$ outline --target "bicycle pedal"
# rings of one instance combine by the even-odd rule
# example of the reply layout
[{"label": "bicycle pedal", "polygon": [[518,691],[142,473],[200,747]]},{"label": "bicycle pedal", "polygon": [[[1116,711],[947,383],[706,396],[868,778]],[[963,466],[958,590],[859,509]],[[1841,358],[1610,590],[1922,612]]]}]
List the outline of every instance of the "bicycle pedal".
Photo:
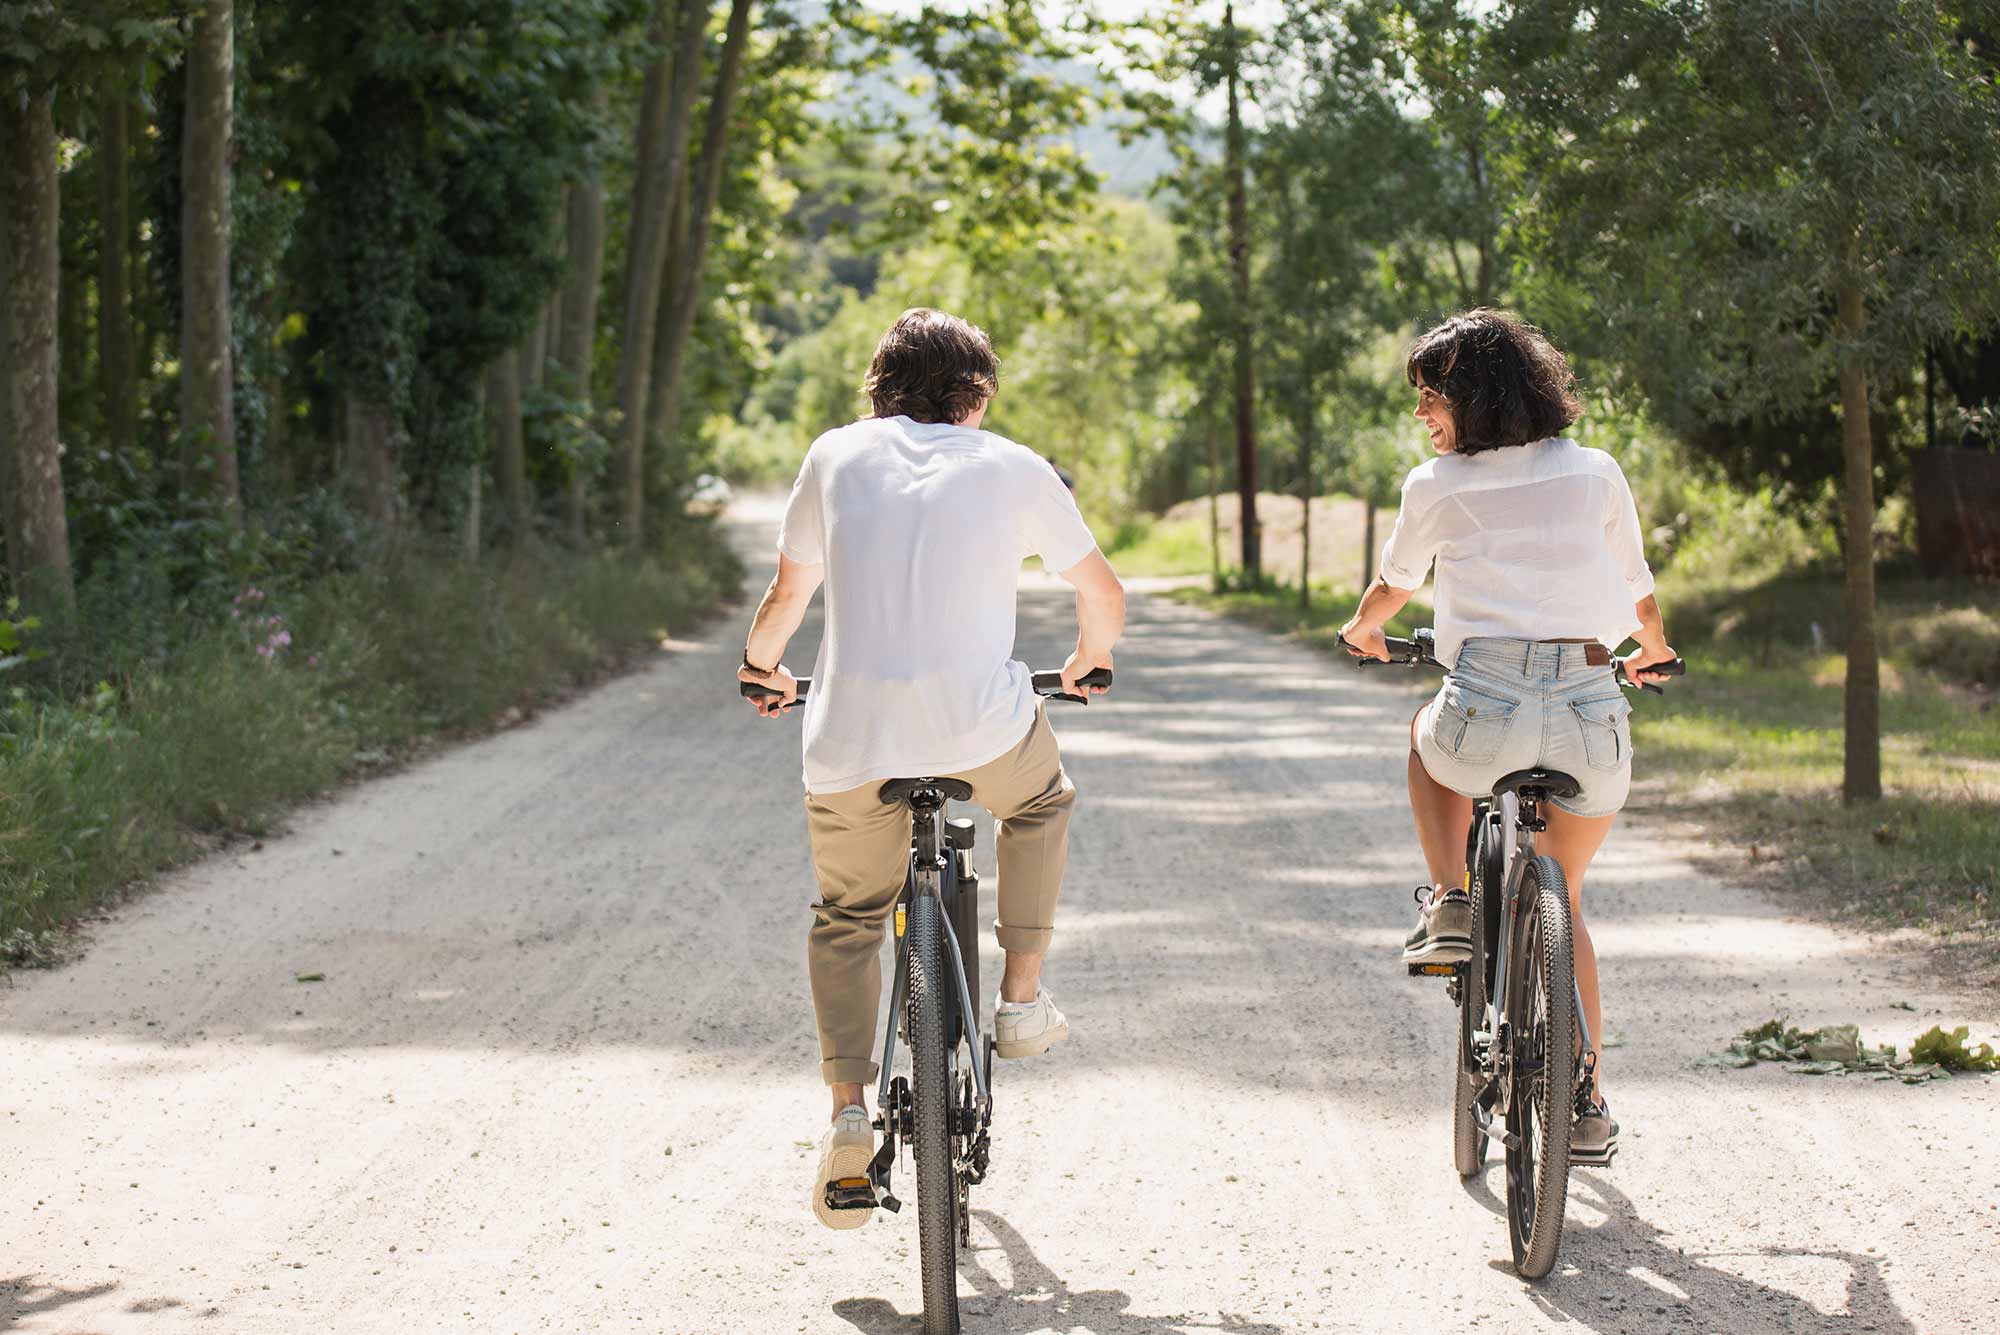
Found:
[{"label": "bicycle pedal", "polygon": [[1449,963],[1437,962],[1408,963],[1408,975],[1414,977],[1453,977],[1460,971],[1461,965],[1455,962]]},{"label": "bicycle pedal", "polygon": [[872,1184],[867,1177],[848,1177],[829,1181],[825,1187],[824,1199],[828,1208],[834,1210],[873,1210],[878,1203]]}]

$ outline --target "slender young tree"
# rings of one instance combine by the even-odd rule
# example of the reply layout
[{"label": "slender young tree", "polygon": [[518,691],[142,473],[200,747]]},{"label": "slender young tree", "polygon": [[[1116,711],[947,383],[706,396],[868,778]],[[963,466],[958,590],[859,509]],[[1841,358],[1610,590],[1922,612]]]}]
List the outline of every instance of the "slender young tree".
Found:
[{"label": "slender young tree", "polygon": [[234,78],[234,0],[209,0],[194,22],[186,63],[187,93],[182,169],[181,425],[185,437],[184,478],[191,488],[218,499],[233,522],[241,525],[241,501],[234,412],[233,354],[230,318],[231,151]]},{"label": "slender young tree", "polygon": [[[605,237],[604,196],[601,174],[594,163],[589,173],[570,193],[567,218],[568,268],[563,294],[558,361],[569,383],[571,393],[588,403],[593,397],[594,356]],[[572,471],[565,497],[565,525],[572,541],[580,545],[586,540],[590,477],[580,465]]]},{"label": "slender young tree", "polygon": [[1246,192],[1245,135],[1239,99],[1241,56],[1239,34],[1234,22],[1233,3],[1225,7],[1223,38],[1227,93],[1226,167],[1228,198],[1228,241],[1232,278],[1234,345],[1233,377],[1242,563],[1245,580],[1254,587],[1261,582],[1261,535],[1257,512],[1258,469],[1254,396],[1254,329],[1250,288],[1250,243]]},{"label": "slender young tree", "polygon": [[122,63],[109,66],[100,78],[97,98],[99,215],[98,334],[98,375],[107,446],[115,453],[128,456],[136,441],[137,404],[129,274],[131,264],[130,157],[129,129],[134,67]]}]

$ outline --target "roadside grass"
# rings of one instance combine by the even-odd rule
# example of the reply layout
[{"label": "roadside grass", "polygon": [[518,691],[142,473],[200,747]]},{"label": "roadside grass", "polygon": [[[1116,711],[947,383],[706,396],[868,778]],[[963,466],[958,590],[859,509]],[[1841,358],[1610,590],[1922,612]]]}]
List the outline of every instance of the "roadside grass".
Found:
[{"label": "roadside grass", "polygon": [[[1677,589],[1669,576],[1660,591],[1672,641],[1689,663],[1689,677],[1662,697],[1645,696],[1632,717],[1642,805],[1652,813],[1689,819],[1711,832],[1715,852],[1741,851],[1779,889],[1808,892],[1833,914],[1870,925],[1919,927],[1971,977],[2000,982],[2000,676],[2000,589],[1892,576],[1880,581],[1884,800],[1848,807],[1839,799],[1843,756],[1842,584],[1832,575],[1794,574],[1742,588]],[[1254,590],[1187,589],[1174,596],[1337,653],[1337,632],[1357,603],[1353,594],[1321,591],[1303,612],[1295,587]],[[1413,600],[1391,629],[1403,633],[1431,621],[1431,609]]]},{"label": "roadside grass", "polygon": [[1207,523],[1194,519],[1141,516],[1118,523],[1102,548],[1121,576],[1174,576],[1210,573],[1212,568],[1209,534]]},{"label": "roadside grass", "polygon": [[[600,677],[663,636],[707,615],[735,588],[741,570],[719,534],[704,524],[658,558],[525,551],[476,567],[430,551],[407,551],[365,570],[324,576],[292,590],[259,590],[251,615],[202,617],[164,652],[110,665],[106,680],[82,698],[11,683],[0,712],[0,967],[59,959],[70,924],[125,887],[193,858],[225,837],[264,835],[289,806],[437,740],[475,735],[514,723],[554,697]],[[263,655],[281,630],[290,641]]]}]

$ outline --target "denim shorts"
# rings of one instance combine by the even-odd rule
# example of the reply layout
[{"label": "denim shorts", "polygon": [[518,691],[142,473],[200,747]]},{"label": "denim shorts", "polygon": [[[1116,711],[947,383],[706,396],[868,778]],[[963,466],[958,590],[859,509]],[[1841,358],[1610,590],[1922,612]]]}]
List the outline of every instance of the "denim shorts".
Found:
[{"label": "denim shorts", "polygon": [[1565,772],[1579,782],[1577,797],[1551,800],[1563,810],[1585,818],[1612,815],[1626,803],[1631,777],[1630,705],[1611,668],[1586,663],[1586,645],[1482,637],[1467,640],[1438,694],[1419,712],[1414,731],[1419,756],[1432,779],[1465,796],[1489,796],[1496,781],[1510,772],[1537,767]]}]

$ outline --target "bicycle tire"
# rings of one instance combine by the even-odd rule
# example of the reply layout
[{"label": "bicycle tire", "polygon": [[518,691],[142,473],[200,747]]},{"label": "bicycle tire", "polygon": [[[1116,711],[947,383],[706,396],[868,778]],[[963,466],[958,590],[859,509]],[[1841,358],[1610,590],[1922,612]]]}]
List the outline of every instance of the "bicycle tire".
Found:
[{"label": "bicycle tire", "polygon": [[912,1066],[913,1144],[916,1171],[925,1335],[958,1335],[960,1326],[957,1302],[957,1196],[951,1134],[951,1089],[946,997],[951,988],[939,901],[929,894],[918,894],[910,905],[907,933],[909,949],[908,1024]]},{"label": "bicycle tire", "polygon": [[1467,850],[1468,887],[1471,904],[1472,937],[1471,954],[1460,973],[1458,1039],[1453,1088],[1453,1163],[1461,1178],[1470,1178],[1483,1171],[1487,1153],[1486,1137],[1479,1130],[1474,1111],[1482,1080],[1476,1069],[1472,1038],[1484,1016],[1486,963],[1482,908],[1488,898],[1480,835],[1485,821],[1476,818],[1468,830]]},{"label": "bicycle tire", "polygon": [[[1510,969],[1509,1019],[1518,1036],[1524,1023],[1529,1026],[1526,1043],[1517,1038],[1507,1122],[1517,1144],[1507,1152],[1509,1234],[1516,1268],[1524,1279],[1537,1280],[1550,1273],[1559,1250],[1566,1207],[1570,1124],[1576,1073],[1573,940],[1566,885],[1559,863],[1545,855],[1536,857],[1524,871],[1516,944]],[[1523,1074],[1524,1058],[1538,1056],[1538,1067]]]}]

